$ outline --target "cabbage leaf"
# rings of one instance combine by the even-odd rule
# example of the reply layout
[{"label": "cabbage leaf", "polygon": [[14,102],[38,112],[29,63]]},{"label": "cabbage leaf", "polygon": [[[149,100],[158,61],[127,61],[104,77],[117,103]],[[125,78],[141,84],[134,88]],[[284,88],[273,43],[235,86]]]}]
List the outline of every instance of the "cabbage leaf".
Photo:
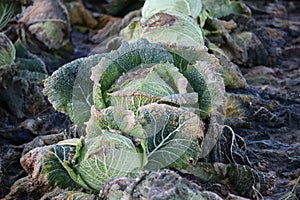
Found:
[{"label": "cabbage leaf", "polygon": [[151,17],[156,14],[160,12],[177,11],[189,16],[192,16],[194,18],[198,17],[200,13],[202,8],[202,4],[201,1],[197,0],[170,0],[166,1],[158,0],[150,0],[152,1],[147,0],[144,5],[142,9],[142,13],[143,19],[142,17],[142,22],[144,22]]},{"label": "cabbage leaf", "polygon": [[198,142],[203,138],[204,125],[199,116],[193,113],[180,108],[175,107],[162,104],[157,104],[153,103],[145,106],[140,107],[139,111],[140,113],[138,119],[146,133],[146,151],[148,162],[144,169],[152,170],[161,169],[167,167],[173,167],[184,168],[191,164],[196,163],[199,155],[200,147]]}]

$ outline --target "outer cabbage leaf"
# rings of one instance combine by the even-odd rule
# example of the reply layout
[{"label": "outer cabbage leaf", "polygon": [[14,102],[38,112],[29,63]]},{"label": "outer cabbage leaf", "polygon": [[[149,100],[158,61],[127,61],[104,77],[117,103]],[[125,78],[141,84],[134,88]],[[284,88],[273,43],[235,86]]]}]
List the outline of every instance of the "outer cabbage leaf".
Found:
[{"label": "outer cabbage leaf", "polygon": [[[97,64],[104,55],[103,54],[99,54],[75,60],[63,66],[56,71],[49,77],[45,81],[44,95],[47,95],[49,100],[52,104],[54,108],[58,111],[68,114],[78,125],[82,124],[89,119],[90,106],[93,105],[91,91],[92,93],[93,82],[89,78],[91,73],[90,69]],[[76,76],[81,77],[76,80]]]},{"label": "outer cabbage leaf", "polygon": [[71,156],[75,154],[75,146],[65,145],[53,145],[50,152],[48,156],[45,156],[44,162],[44,166],[45,166],[42,171],[42,173],[47,173],[47,175],[48,183],[53,186],[58,186],[61,188],[72,188],[76,189],[80,188],[80,185],[79,185],[70,178],[68,173],[66,169],[62,166],[65,161],[69,161],[73,158]]},{"label": "outer cabbage leaf", "polygon": [[101,189],[106,181],[111,178],[126,176],[132,176],[136,173],[143,167],[144,154],[137,151],[132,141],[126,137],[106,131],[104,133],[96,137],[86,140],[81,139],[81,140],[76,147],[76,151],[71,164],[64,162],[63,165],[73,180],[80,185],[90,190],[97,192]]},{"label": "outer cabbage leaf", "polygon": [[205,82],[207,86],[207,90],[202,94],[201,99],[205,99],[203,103],[199,98],[199,103],[200,107],[204,102],[204,106],[209,104],[210,106],[207,114],[209,114],[209,122],[207,130],[201,147],[200,156],[202,158],[206,156],[210,152],[217,142],[221,136],[225,119],[224,117],[225,99],[225,88],[223,80],[221,76],[214,69],[215,65],[212,63],[204,61],[197,61],[195,65],[194,65],[198,72],[203,75]]},{"label": "outer cabbage leaf", "polygon": [[181,12],[186,15],[192,16],[194,18],[198,17],[200,13],[202,8],[202,4],[200,0],[170,0],[166,1],[158,0],[146,0],[144,5],[142,9],[142,13],[143,19],[142,17],[142,22],[144,22],[155,14],[156,14],[160,12],[173,11]]},{"label": "outer cabbage leaf", "polygon": [[27,80],[31,80],[30,81],[39,83],[49,76],[44,62],[37,56],[29,52],[22,43],[18,41],[18,42],[15,43],[16,53],[16,61],[18,69],[17,69],[21,77],[23,77]]},{"label": "outer cabbage leaf", "polygon": [[204,41],[203,37],[202,32],[198,24],[190,17],[182,13],[174,11],[168,11],[161,13],[155,14],[142,24],[137,22],[134,22],[122,31],[123,36],[130,41],[135,41],[140,38],[144,38],[154,43],[176,43],[181,45],[192,46],[200,46],[204,45]]},{"label": "outer cabbage leaf", "polygon": [[222,72],[222,67],[219,63],[217,58],[207,52],[207,48],[203,46],[196,47],[192,47],[174,44],[167,44],[165,43],[161,45],[170,52],[173,56],[174,60],[174,64],[184,76],[192,87],[195,92],[198,93],[198,103],[201,117],[205,118],[211,111],[220,107],[224,107],[225,97],[224,99],[225,87],[222,78],[218,72]]},{"label": "outer cabbage leaf", "polygon": [[56,19],[48,19],[41,22],[36,23],[31,25],[28,30],[36,35],[36,39],[37,39],[42,42],[50,49],[58,49],[65,45],[69,42],[68,37],[66,37],[66,33],[68,33],[67,29],[68,25],[65,21]]},{"label": "outer cabbage leaf", "polygon": [[169,167],[173,167],[184,168],[191,164],[197,162],[200,149],[198,142],[203,138],[204,127],[203,123],[198,115],[180,108],[175,107],[162,104],[157,104],[153,103],[145,106],[140,107],[139,111],[140,113],[138,119],[145,131],[146,135],[146,150],[148,162],[144,169],[153,170]]},{"label": "outer cabbage leaf", "polygon": [[174,61],[174,65],[178,67],[182,73],[193,87],[194,91],[198,93],[198,104],[200,111],[200,116],[203,118],[209,117],[209,123],[201,148],[200,158],[203,158],[208,154],[215,145],[222,133],[224,122],[225,93],[225,88],[223,80],[219,73],[225,73],[216,57],[208,53],[206,47],[190,47],[174,44],[163,44],[163,47],[173,54]]},{"label": "outer cabbage leaf", "polygon": [[140,67],[150,67],[155,64],[168,62],[173,64],[173,59],[171,55],[165,50],[158,45],[149,43],[147,40],[142,39],[130,45],[124,41],[119,49],[111,52],[101,59],[100,63],[94,67],[91,79],[94,81],[94,88],[93,97],[96,108],[100,109],[104,108],[108,106],[107,97],[107,93],[108,91],[122,74],[127,72],[135,68]]},{"label": "outer cabbage leaf", "polygon": [[0,69],[4,67],[5,65],[9,65],[13,64],[15,57],[16,51],[14,46],[10,40],[5,34],[1,33],[0,34]]},{"label": "outer cabbage leaf", "polygon": [[90,115],[91,114],[90,118],[86,123],[86,130],[85,128],[86,135],[86,139],[90,139],[94,137],[96,137],[102,134],[103,132],[103,131],[99,125],[97,117],[99,111],[94,107],[96,106],[92,106]]}]

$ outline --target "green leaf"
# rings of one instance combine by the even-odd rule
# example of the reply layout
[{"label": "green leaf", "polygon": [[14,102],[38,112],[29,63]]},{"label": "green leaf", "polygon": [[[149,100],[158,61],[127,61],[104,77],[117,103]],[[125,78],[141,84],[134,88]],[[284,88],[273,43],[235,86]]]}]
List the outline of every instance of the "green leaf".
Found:
[{"label": "green leaf", "polygon": [[25,78],[27,80],[38,83],[38,84],[42,82],[44,79],[48,77],[48,73],[44,62],[37,56],[29,52],[25,47],[19,40],[15,44],[16,52],[16,56],[17,70],[18,71],[20,76]]},{"label": "green leaf", "polygon": [[119,88],[117,87],[115,92],[109,93],[110,105],[115,106],[120,106],[126,109],[132,110],[136,112],[140,106],[155,102],[164,96],[168,96],[177,93],[187,93],[188,82],[184,76],[178,72],[178,69],[171,64],[166,63],[164,64],[158,64],[150,68],[144,68],[127,73],[122,76],[117,80],[126,80]]},{"label": "green leaf", "polygon": [[[0,69],[6,66],[8,66],[14,63],[15,56],[16,52],[15,48],[13,44],[10,40],[5,34],[1,33],[0,34]],[[1,2],[0,4],[1,6]]]},{"label": "green leaf", "polygon": [[73,121],[79,125],[83,125],[83,123],[89,119],[90,115],[90,108],[93,104],[92,99],[92,94],[93,82],[89,78],[91,74],[90,69],[97,64],[104,55],[100,54],[78,59],[66,64],[53,73],[50,77],[45,80],[44,94],[47,95],[49,100],[52,104],[54,108],[58,111],[65,113],[69,115]]},{"label": "green leaf", "polygon": [[91,114],[90,118],[86,123],[86,130],[85,128],[86,134],[86,139],[90,139],[94,137],[96,137],[103,133],[103,131],[99,125],[98,120],[98,113],[99,111],[94,107],[96,106],[92,106],[91,109],[90,114]]},{"label": "green leaf", "polygon": [[44,167],[42,171],[42,175],[47,173],[48,183],[53,186],[58,186],[63,189],[69,187],[75,189],[77,189],[81,187],[75,182],[71,179],[67,171],[63,166],[64,161],[71,161],[72,157],[72,154],[73,156],[75,152],[75,148],[74,146],[60,145],[53,145],[49,154],[43,161],[44,163]]},{"label": "green leaf", "polygon": [[[87,125],[87,133],[86,138],[90,139],[98,136],[108,131],[125,136],[133,142],[137,151],[144,154],[146,148],[145,141],[145,134],[143,129],[141,125],[136,121],[134,113],[130,110],[126,110],[120,107],[113,107],[111,106],[105,109],[99,111],[93,106],[91,112],[92,116]],[[144,166],[147,161],[145,157],[142,165]]]},{"label": "green leaf", "polygon": [[119,49],[108,54],[104,57],[98,65],[93,68],[92,80],[94,81],[94,103],[97,109],[101,109],[107,107],[107,102],[106,97],[108,91],[122,74],[127,72],[135,68],[140,67],[150,67],[158,63],[164,63],[166,62],[173,63],[173,59],[171,55],[165,50],[156,44],[152,44],[145,40],[142,39],[129,45],[127,42],[123,42]]},{"label": "green leaf", "polygon": [[78,158],[73,161],[73,165],[64,162],[64,167],[69,173],[72,179],[79,184],[84,187],[91,190],[98,192],[103,186],[106,181],[111,178],[118,177],[127,176],[131,176],[139,171],[143,166],[144,158],[144,154],[137,151],[132,141],[126,137],[106,131],[104,133],[96,137],[87,140],[83,140],[82,147],[80,143],[76,148],[77,153],[74,155]]},{"label": "green leaf", "polygon": [[190,111],[190,112],[199,113],[198,94],[199,93],[194,92],[193,93],[175,94],[174,94],[167,96],[164,97],[159,100],[158,103],[162,103],[179,107],[183,108]]},{"label": "green leaf", "polygon": [[[203,46],[197,47],[192,47],[174,44],[163,44],[163,47],[169,51],[173,55],[174,61],[174,65],[179,68],[180,72],[185,76],[195,92],[198,93],[198,103],[201,117],[204,118],[214,110],[218,109],[222,110],[224,108],[225,98],[224,96],[225,92],[225,88],[222,77],[219,73],[223,70],[217,58],[210,54],[208,52],[207,48]],[[224,122],[220,122],[221,125]]]},{"label": "green leaf", "polygon": [[122,134],[122,132],[127,133],[132,136],[140,139],[144,139],[145,137],[143,129],[139,128],[140,125],[138,123],[135,118],[135,116],[133,112],[129,110],[126,110],[120,107],[114,107],[112,106],[105,109],[98,111],[94,108],[94,112],[96,116],[96,119],[98,126],[101,130],[116,131]]},{"label": "green leaf", "polygon": [[144,5],[142,9],[142,13],[143,19],[142,17],[142,22],[144,22],[155,14],[162,12],[175,11],[180,12],[186,15],[193,16],[191,17],[196,18],[200,13],[202,8],[202,4],[200,0],[170,0],[166,1],[156,0],[146,0]]},{"label": "green leaf", "polygon": [[162,13],[158,13],[149,18],[145,23],[133,23],[123,30],[123,36],[130,41],[135,41],[140,38],[144,38],[154,43],[160,43],[175,44],[190,46],[204,46],[204,40],[201,29],[194,19],[182,13],[174,11],[167,11]]},{"label": "green leaf", "polygon": [[203,123],[199,117],[193,113],[180,108],[170,106],[166,105],[153,103],[145,106],[140,107],[139,111],[140,113],[138,119],[146,133],[146,141],[148,164],[144,167],[149,170],[154,170],[169,167],[175,167],[184,168],[191,164],[195,163],[197,161],[200,149],[198,142],[203,137],[204,127]]}]

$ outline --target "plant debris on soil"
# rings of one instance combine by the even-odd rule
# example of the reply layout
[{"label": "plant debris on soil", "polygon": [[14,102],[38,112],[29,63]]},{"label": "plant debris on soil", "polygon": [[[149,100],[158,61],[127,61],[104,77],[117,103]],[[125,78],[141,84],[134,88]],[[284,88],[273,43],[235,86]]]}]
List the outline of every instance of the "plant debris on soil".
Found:
[{"label": "plant debris on soil", "polygon": [[[224,153],[222,159],[216,160],[214,167],[230,171],[230,167],[237,168],[243,173],[254,172],[247,168],[242,170],[238,164],[250,166],[269,176],[274,182],[274,186],[260,186],[268,187],[260,197],[266,199],[300,199],[300,2],[291,0],[244,1],[251,11],[251,16],[232,14],[210,21],[202,27],[208,32],[205,43],[209,47],[209,52],[218,55],[226,54],[230,61],[220,59],[220,63],[228,68],[221,72],[225,82],[227,102],[225,108],[225,125],[230,128],[224,128],[220,142],[224,145],[217,150]],[[84,135],[84,130],[74,125],[68,116],[55,110],[43,92],[44,80],[61,66],[75,59],[99,53],[106,53],[120,46],[120,31],[133,21],[141,17],[140,9],[144,1],[122,0],[119,4],[114,1],[104,1],[86,0],[78,1],[56,0],[16,1],[10,2],[23,9],[1,30],[12,42],[16,50],[16,56],[11,68],[0,66],[0,199],[45,199],[49,198],[64,199],[61,189],[40,183],[28,184],[29,176],[38,176],[42,165],[36,162],[41,154],[31,150],[41,146],[46,153],[48,146],[63,140]],[[106,183],[102,195],[113,195],[108,192],[124,191],[124,185],[134,185],[125,191],[127,197],[146,193],[144,184],[153,181],[152,187],[159,187],[162,177],[171,181],[178,190],[198,191],[202,188],[196,182],[203,182],[200,178],[180,170],[175,172],[166,170],[161,172],[149,172],[142,175],[139,180],[127,179],[113,179]],[[247,193],[245,188],[237,188],[238,184],[233,176],[223,174],[230,188],[221,186],[211,181],[203,183],[206,188],[214,188],[210,191],[218,191],[220,196],[232,199],[240,199],[232,191],[238,191],[238,196]],[[29,158],[34,166],[25,166],[24,155],[31,151],[33,155]],[[0,34],[0,51],[10,46]],[[229,156],[225,154],[232,145],[233,140],[236,144],[234,154]],[[200,197],[214,198],[213,193],[201,192]],[[44,29],[45,23],[51,23],[52,30]],[[164,198],[152,191],[153,198],[161,199]],[[215,33],[221,28],[225,31],[221,33]],[[167,194],[172,196],[174,191]],[[232,130],[236,135],[232,135]]]}]

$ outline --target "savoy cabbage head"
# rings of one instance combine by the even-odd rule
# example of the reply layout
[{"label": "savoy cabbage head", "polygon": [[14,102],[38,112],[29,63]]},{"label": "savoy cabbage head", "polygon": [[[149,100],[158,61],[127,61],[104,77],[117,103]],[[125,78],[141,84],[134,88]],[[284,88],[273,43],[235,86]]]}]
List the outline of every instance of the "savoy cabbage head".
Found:
[{"label": "savoy cabbage head", "polygon": [[[143,169],[154,170],[164,168],[185,168],[196,163],[199,157],[213,147],[220,132],[223,120],[222,113],[224,98],[224,85],[220,76],[213,68],[215,60],[207,52],[205,48],[190,48],[173,45],[165,45],[164,49],[160,45],[149,43],[145,38],[131,44],[124,42],[119,49],[106,54],[79,59],[67,64],[61,68],[45,81],[45,93],[57,109],[68,114],[76,124],[86,126],[86,137],[79,140],[63,142],[52,147],[52,154],[56,155],[61,146],[75,146],[74,156],[69,159],[59,159],[63,167],[75,183],[93,191],[98,191],[109,178],[124,176],[133,177]],[[52,156],[53,161],[60,156]],[[209,122],[206,126],[203,119]]]},{"label": "savoy cabbage head", "polygon": [[[199,15],[202,7],[201,1],[194,1],[190,0],[180,1],[176,0],[174,5],[168,2],[146,1],[143,11],[143,21],[124,30],[124,34],[132,43],[124,42],[118,49],[105,54],[96,55],[76,60],[63,66],[45,81],[45,93],[56,109],[69,115],[72,121],[78,125],[85,127],[86,133],[84,138],[68,141],[63,141],[53,147],[48,163],[60,163],[64,170],[64,174],[68,174],[75,184],[97,193],[101,190],[105,182],[111,178],[124,176],[135,177],[144,170],[155,170],[165,168],[176,168],[185,169],[197,162],[200,157],[206,156],[216,143],[221,133],[224,119],[224,84],[220,74],[215,71],[220,65],[215,57],[209,54],[207,48],[203,46],[204,42],[201,30],[194,18]],[[58,149],[74,147],[74,151],[70,156],[62,153],[58,154]],[[55,173],[55,167],[49,166],[46,171],[50,174]],[[155,3],[163,5],[159,10]],[[59,185],[62,180],[58,179],[55,184]]]}]

